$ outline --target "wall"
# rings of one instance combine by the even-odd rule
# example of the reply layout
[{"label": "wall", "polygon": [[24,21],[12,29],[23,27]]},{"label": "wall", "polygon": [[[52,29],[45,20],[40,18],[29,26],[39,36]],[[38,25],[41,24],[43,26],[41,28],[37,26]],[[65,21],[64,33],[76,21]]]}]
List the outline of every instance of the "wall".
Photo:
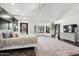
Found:
[{"label": "wall", "polygon": [[[20,32],[20,23],[28,23],[28,34],[34,34],[34,27],[35,23],[27,20],[27,18],[21,17],[16,17],[18,21],[18,32]],[[8,23],[4,21],[0,21],[0,32],[9,32],[13,31],[13,27],[10,31],[8,28]],[[29,20],[30,20],[30,19],[29,18]],[[12,24],[13,26],[13,23]],[[11,27],[12,27],[12,26],[11,25]]]},{"label": "wall", "polygon": [[28,23],[28,34],[34,34],[34,23],[26,21],[27,20],[19,20],[18,23],[18,32],[20,32],[20,23]]},{"label": "wall", "polygon": [[63,39],[72,40],[70,41],[75,41],[75,33],[64,33],[63,31],[63,27],[64,25],[77,24],[78,26],[78,33],[79,31],[79,15],[75,15],[65,18],[62,19],[54,23],[56,24],[60,24],[60,37]]},{"label": "wall", "polygon": [[36,23],[35,24],[32,20],[31,22],[31,19],[26,18],[28,17],[19,16],[21,17],[15,16],[18,21],[18,32],[20,32],[20,23],[28,23],[28,34],[34,34],[34,26]]},{"label": "wall", "polygon": [[[39,25],[50,26],[50,23],[41,23],[35,22],[31,17],[31,19],[27,17],[19,16],[21,17],[17,16],[15,17],[18,21],[18,32],[20,32],[20,23],[28,23],[28,34],[35,34],[34,32],[34,28],[35,24],[37,27]],[[0,22],[0,28],[2,28],[2,30],[0,30],[0,32],[13,31],[12,29],[14,28],[10,29],[12,30],[8,30],[8,23],[3,21],[4,22]],[[46,34],[46,33],[47,32],[43,33]],[[11,25],[11,27],[12,27],[12,26]],[[46,28],[45,27],[45,29],[46,29]],[[44,31],[45,31],[45,30],[44,29]],[[36,32],[36,34],[37,34],[37,33]]]},{"label": "wall", "polygon": [[60,24],[60,36],[62,39],[66,39],[74,41],[75,39],[75,34],[77,33],[64,33],[63,31],[63,27],[64,25],[77,24],[78,26],[78,33],[77,31],[78,35],[78,38],[77,36],[79,42],[79,5],[78,5],[76,6],[64,16],[62,18],[55,22],[56,24]]},{"label": "wall", "polygon": [[[34,28],[35,24],[36,26],[40,25],[44,25],[45,27],[44,26],[44,31],[47,31],[45,30],[47,25],[48,26],[50,27],[51,26],[50,23],[41,23],[33,22],[25,20],[19,20],[18,23],[18,32],[20,32],[20,23],[28,23],[28,34],[35,34],[34,32]],[[46,32],[43,33],[46,34]],[[37,32],[36,34],[38,34]],[[50,34],[49,32],[48,34]],[[37,28],[37,30],[38,30],[38,29]]]},{"label": "wall", "polygon": [[[31,17],[22,17],[21,15],[19,18],[18,16],[15,16],[18,21],[18,32],[20,32],[20,23],[28,23],[28,34],[35,34],[34,32],[34,26],[36,25],[37,27],[38,25],[50,26],[51,27],[51,23],[39,23],[40,22],[34,21],[34,18],[31,18]],[[45,31],[44,34],[47,34]],[[36,34],[38,34],[37,32]],[[50,34],[49,32],[48,34]],[[38,30],[38,29],[37,30]],[[46,31],[46,30],[45,30]]]},{"label": "wall", "polygon": [[[45,32],[44,32],[44,34],[51,34],[51,32],[50,33],[46,33],[46,26],[48,26],[51,27],[51,23],[40,23],[33,20],[32,18],[24,17],[24,16],[15,16],[15,17],[18,20],[18,31],[17,32],[20,32],[20,23],[28,23],[28,34],[35,34],[34,32],[34,27],[35,25],[38,26],[38,25],[44,25],[45,26],[44,29]],[[5,29],[5,30],[0,30],[1,32],[4,32],[4,31],[13,31],[13,30],[8,30],[8,29]],[[8,27],[7,26],[5,22],[3,25],[0,25],[5,28],[4,26]],[[38,34],[37,32],[36,34]],[[51,28],[50,31],[51,31]],[[3,25],[5,25],[3,26]],[[1,27],[0,27],[1,28]],[[38,30],[38,29],[37,29]]]},{"label": "wall", "polygon": [[34,34],[34,29],[35,23],[29,22],[28,25],[28,34]]}]

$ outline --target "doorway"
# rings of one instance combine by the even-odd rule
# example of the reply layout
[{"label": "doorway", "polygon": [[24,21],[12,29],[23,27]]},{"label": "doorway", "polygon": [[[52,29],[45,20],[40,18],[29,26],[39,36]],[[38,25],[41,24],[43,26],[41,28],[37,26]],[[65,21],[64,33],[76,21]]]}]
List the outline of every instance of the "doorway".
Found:
[{"label": "doorway", "polygon": [[57,37],[60,41],[60,24],[55,24],[55,32],[54,35],[56,39]]},{"label": "doorway", "polygon": [[28,23],[20,23],[20,32],[23,34],[28,34]]}]

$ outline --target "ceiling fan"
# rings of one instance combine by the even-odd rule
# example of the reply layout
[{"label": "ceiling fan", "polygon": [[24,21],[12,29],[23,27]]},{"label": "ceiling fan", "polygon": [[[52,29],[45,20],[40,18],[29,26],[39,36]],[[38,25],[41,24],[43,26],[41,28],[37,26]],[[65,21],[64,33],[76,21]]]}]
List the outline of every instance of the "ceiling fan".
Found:
[{"label": "ceiling fan", "polygon": [[45,7],[45,3],[39,3],[38,6],[39,11],[43,9]]}]

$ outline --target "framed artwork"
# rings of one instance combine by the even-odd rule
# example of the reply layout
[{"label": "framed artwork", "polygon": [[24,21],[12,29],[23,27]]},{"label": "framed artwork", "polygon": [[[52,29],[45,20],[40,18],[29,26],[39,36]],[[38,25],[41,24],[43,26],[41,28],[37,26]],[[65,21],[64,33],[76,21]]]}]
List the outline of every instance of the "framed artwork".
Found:
[{"label": "framed artwork", "polygon": [[38,33],[44,33],[44,26],[38,26]]},{"label": "framed artwork", "polygon": [[23,34],[28,34],[28,23],[20,23],[20,32]]}]

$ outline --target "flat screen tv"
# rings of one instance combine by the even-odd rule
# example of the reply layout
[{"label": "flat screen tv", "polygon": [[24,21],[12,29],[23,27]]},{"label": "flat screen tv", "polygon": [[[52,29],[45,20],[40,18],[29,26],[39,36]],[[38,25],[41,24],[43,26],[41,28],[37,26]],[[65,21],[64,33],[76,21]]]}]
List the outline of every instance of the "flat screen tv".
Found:
[{"label": "flat screen tv", "polygon": [[67,33],[75,33],[77,28],[77,24],[74,24],[70,25],[64,25],[63,27],[63,31]]}]

